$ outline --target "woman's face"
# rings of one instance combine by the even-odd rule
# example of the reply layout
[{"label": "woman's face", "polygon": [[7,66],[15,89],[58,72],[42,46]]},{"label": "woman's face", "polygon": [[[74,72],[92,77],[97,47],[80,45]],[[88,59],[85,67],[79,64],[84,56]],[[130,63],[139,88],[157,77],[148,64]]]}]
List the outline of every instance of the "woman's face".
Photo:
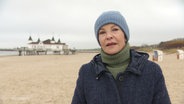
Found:
[{"label": "woman's face", "polygon": [[121,51],[124,47],[126,43],[125,35],[123,31],[122,31],[120,27],[114,24],[109,24],[102,26],[99,31],[98,36],[99,34],[99,40],[101,47],[105,53],[112,55],[117,53]]}]

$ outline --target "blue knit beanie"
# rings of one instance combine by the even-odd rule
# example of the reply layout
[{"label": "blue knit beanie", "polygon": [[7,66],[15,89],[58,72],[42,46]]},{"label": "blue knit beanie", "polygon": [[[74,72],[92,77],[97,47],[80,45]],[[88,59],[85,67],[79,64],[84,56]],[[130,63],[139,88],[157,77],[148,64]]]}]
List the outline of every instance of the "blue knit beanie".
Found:
[{"label": "blue knit beanie", "polygon": [[101,27],[107,24],[112,23],[119,26],[122,30],[124,33],[127,40],[128,41],[130,36],[129,35],[129,29],[125,19],[121,14],[120,12],[116,11],[108,11],[104,12],[98,17],[96,21],[95,25],[94,29],[95,27],[95,34],[99,44],[98,33]]}]

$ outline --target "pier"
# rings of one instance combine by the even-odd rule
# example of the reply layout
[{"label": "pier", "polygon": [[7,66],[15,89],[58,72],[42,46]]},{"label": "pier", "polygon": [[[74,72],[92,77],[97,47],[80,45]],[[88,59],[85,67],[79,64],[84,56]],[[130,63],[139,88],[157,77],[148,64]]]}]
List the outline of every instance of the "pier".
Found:
[{"label": "pier", "polygon": [[55,54],[59,55],[64,54],[65,55],[69,55],[71,52],[71,54],[75,54],[76,50],[72,49],[68,49],[58,50],[53,50],[39,49],[29,49],[26,47],[20,47],[22,48],[17,48],[18,54],[19,56],[34,55],[44,55],[53,54],[57,55]]}]

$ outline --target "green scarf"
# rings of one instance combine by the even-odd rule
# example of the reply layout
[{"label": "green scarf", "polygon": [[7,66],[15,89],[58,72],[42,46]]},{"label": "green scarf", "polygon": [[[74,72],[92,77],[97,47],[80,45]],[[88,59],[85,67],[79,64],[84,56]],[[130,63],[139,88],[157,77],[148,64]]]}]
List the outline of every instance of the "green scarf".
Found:
[{"label": "green scarf", "polygon": [[115,79],[116,79],[117,74],[120,72],[124,72],[128,65],[130,60],[130,47],[128,42],[123,49],[118,53],[113,55],[110,55],[106,53],[102,50],[101,49],[101,54],[102,62],[106,64],[106,68],[110,71]]}]

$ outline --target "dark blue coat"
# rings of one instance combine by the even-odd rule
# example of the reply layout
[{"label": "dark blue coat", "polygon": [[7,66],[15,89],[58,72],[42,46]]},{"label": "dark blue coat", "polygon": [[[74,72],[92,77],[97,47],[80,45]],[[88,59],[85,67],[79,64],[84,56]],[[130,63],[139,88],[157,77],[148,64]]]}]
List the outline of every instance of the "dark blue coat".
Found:
[{"label": "dark blue coat", "polygon": [[77,83],[72,101],[72,104],[171,104],[169,96],[166,87],[163,75],[161,69],[157,64],[152,62],[148,60],[148,54],[134,51],[135,50],[131,50],[131,60],[129,65],[124,73],[119,73],[116,78],[113,78],[112,74],[108,71],[107,70],[105,66],[102,62],[100,54],[96,55],[91,62],[82,66],[79,72],[79,76],[77,82]]}]

